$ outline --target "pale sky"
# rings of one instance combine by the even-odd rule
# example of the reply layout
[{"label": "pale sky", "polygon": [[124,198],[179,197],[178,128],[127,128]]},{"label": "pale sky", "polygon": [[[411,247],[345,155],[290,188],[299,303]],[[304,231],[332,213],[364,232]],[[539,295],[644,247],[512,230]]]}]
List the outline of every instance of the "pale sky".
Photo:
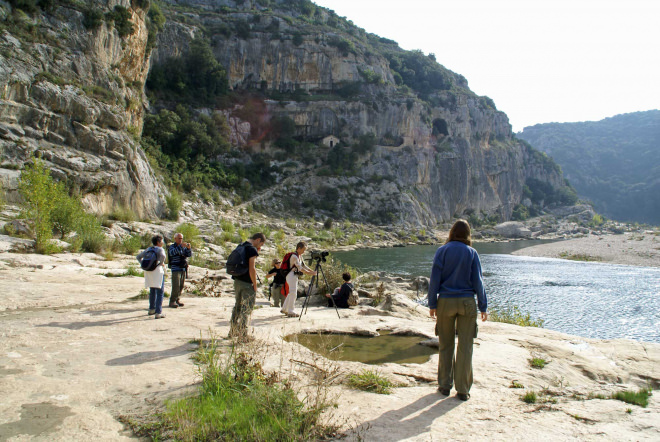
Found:
[{"label": "pale sky", "polygon": [[425,53],[435,53],[438,62],[447,68],[466,77],[473,92],[493,98],[498,109],[506,112],[515,132],[537,123],[556,122],[593,121],[619,114],[660,108],[660,0],[312,0],[319,5],[332,9],[340,16],[344,16],[366,31],[397,41],[403,49],[420,49]]}]

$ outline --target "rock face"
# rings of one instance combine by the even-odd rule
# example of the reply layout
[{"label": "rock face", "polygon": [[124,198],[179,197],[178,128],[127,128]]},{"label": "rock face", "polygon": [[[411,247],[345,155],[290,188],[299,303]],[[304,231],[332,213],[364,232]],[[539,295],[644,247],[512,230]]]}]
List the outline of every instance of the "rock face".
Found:
[{"label": "rock face", "polygon": [[[148,74],[147,31],[145,23],[146,12],[125,0],[108,3],[93,0],[89,6],[105,13],[117,5],[128,8],[135,33],[121,38],[113,25],[102,20],[96,30],[84,27],[85,9],[81,6],[59,4],[47,13],[40,10],[29,16],[14,10],[13,19],[0,36],[0,157],[3,183],[8,190],[14,190],[22,165],[38,154],[45,160],[55,178],[67,180],[80,190],[88,207],[98,213],[110,212],[116,206],[130,207],[141,217],[153,217],[162,211],[164,190],[155,177],[144,154],[131,134],[138,134],[142,125],[143,105],[143,85]],[[9,16],[13,11],[7,3],[0,3],[0,15]],[[32,34],[26,36],[25,27],[33,29]],[[9,192],[9,199],[16,199],[16,192]]]},{"label": "rock face", "polygon": [[[373,134],[376,146],[371,152],[359,158],[355,176],[321,176],[315,171],[300,175],[288,185],[307,197],[289,199],[268,193],[260,198],[268,205],[283,209],[293,206],[314,207],[314,201],[326,200],[325,208],[345,216],[377,223],[403,223],[432,226],[456,216],[497,214],[503,220],[509,219],[514,207],[521,202],[526,178],[533,177],[559,187],[565,186],[560,171],[540,162],[530,149],[513,136],[507,116],[496,109],[490,100],[471,93],[463,77],[438,66],[438,71],[448,86],[435,90],[423,99],[408,88],[400,87],[386,54],[393,50],[403,53],[402,49],[383,46],[379,39],[350,24],[329,25],[333,19],[329,10],[317,8],[312,22],[292,7],[283,17],[283,2],[271,2],[268,10],[255,2],[185,0],[191,9],[184,23],[171,12],[152,59],[153,64],[164,63],[186,51],[190,41],[202,28],[214,30],[211,43],[216,57],[226,69],[230,87],[236,90],[257,90],[276,99],[264,99],[260,105],[265,119],[287,117],[295,122],[295,137],[319,146],[316,167],[322,167],[329,150],[320,141],[331,134],[347,145],[353,144],[362,135]],[[239,128],[234,120],[231,141],[241,146],[256,145],[257,151],[273,151],[272,141],[254,136],[261,128],[252,127],[253,137],[246,139],[246,126]],[[346,86],[355,87],[353,95],[344,93]],[[328,188],[342,189],[328,194]],[[225,114],[231,122],[231,112]]]},{"label": "rock face", "polygon": [[499,235],[508,238],[529,238],[532,236],[532,232],[521,222],[505,222],[495,226],[495,229]]},{"label": "rock face", "polygon": [[[368,33],[332,12],[305,1],[184,0],[162,4],[167,21],[150,55],[145,11],[129,0],[106,3],[94,0],[86,7],[60,4],[46,13],[39,9],[31,16],[16,14],[0,38],[0,178],[5,189],[13,190],[22,165],[38,152],[48,163],[56,177],[68,180],[80,189],[88,206],[100,214],[120,205],[133,208],[141,218],[161,214],[165,190],[156,179],[138,142],[145,105],[144,85],[150,66],[187,53],[195,36],[210,35],[213,52],[227,71],[228,83],[238,96],[247,94],[260,115],[247,122],[245,103],[218,109],[227,119],[232,147],[272,155],[287,155],[268,135],[274,117],[292,119],[295,140],[318,149],[307,166],[300,165],[286,184],[292,192],[267,192],[255,199],[276,211],[309,209],[310,214],[351,218],[381,224],[395,223],[431,227],[457,216],[496,216],[508,221],[515,206],[521,202],[526,178],[533,177],[557,187],[565,186],[560,171],[538,158],[530,148],[514,138],[506,114],[496,110],[492,100],[471,93],[463,77],[444,68],[420,53],[404,51],[393,42]],[[368,148],[339,168],[323,172],[336,146],[322,143],[330,135],[348,149],[366,136],[371,136]],[[100,19],[97,27],[90,25],[90,11],[111,12],[118,6],[127,9],[135,32],[121,37],[113,21]],[[405,59],[432,73],[422,82],[411,69],[393,66]],[[0,16],[13,14],[10,6],[0,2]]]}]

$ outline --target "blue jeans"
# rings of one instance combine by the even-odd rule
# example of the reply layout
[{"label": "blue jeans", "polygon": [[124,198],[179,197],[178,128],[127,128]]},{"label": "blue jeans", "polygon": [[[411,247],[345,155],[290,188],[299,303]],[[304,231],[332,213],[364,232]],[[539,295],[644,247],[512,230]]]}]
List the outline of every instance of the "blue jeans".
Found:
[{"label": "blue jeans", "polygon": [[162,314],[162,306],[164,295],[164,277],[163,282],[160,288],[156,288],[152,287],[150,288],[149,299],[149,310],[155,310],[155,314]]}]

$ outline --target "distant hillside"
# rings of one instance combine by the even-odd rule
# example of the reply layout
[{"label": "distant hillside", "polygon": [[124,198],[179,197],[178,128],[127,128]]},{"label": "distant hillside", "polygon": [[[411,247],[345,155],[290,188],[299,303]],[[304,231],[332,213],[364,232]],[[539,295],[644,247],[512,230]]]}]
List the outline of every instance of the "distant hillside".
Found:
[{"label": "distant hillside", "polygon": [[526,128],[517,136],[553,157],[562,167],[565,175],[580,195],[593,201],[598,211],[613,219],[660,224],[660,110],[648,111],[619,115],[596,122],[541,124]]}]

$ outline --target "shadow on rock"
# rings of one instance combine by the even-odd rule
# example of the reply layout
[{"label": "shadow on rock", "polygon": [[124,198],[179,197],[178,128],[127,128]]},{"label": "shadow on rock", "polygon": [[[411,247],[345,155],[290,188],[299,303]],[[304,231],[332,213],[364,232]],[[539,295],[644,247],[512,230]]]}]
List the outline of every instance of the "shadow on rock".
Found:
[{"label": "shadow on rock", "polygon": [[141,315],[129,318],[121,319],[112,319],[97,321],[62,322],[53,322],[46,324],[37,325],[37,327],[55,327],[64,328],[72,330],[77,330],[89,327],[103,327],[112,326],[123,323],[140,321],[148,318],[146,315]]},{"label": "shadow on rock", "polygon": [[106,366],[122,366],[137,365],[157,361],[168,358],[176,357],[190,353],[195,350],[199,345],[188,343],[169,349],[158,351],[149,351],[139,352],[134,354],[113,359],[106,361]]},{"label": "shadow on rock", "polygon": [[[355,431],[362,434],[369,440],[399,440],[406,439],[429,432],[433,421],[462,404],[463,402],[454,397],[445,397],[435,393],[431,393],[402,408],[386,412],[377,418],[362,424]],[[388,429],[389,434],[376,434],[384,428]]]}]

